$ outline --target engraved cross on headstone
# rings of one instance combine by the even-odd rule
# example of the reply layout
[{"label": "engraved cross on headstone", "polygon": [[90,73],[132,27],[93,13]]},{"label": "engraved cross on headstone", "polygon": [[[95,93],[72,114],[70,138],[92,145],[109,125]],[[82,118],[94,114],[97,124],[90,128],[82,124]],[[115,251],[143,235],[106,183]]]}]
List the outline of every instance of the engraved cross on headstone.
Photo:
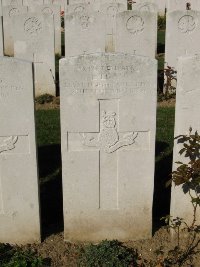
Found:
[{"label": "engraved cross on headstone", "polygon": [[135,132],[131,129],[127,132],[119,132],[119,104],[118,100],[100,100],[99,103],[100,108],[99,109],[99,124],[100,122],[99,132],[90,132],[80,133],[68,132],[68,151],[99,151],[99,208],[109,210],[118,209],[118,169],[119,151],[124,150],[135,150],[135,142],[140,134],[140,132]]},{"label": "engraved cross on headstone", "polygon": [[1,168],[2,162],[2,155],[8,151],[16,149],[15,148],[15,144],[16,144],[18,140],[18,136],[8,136],[10,137],[6,137],[1,141],[0,139],[0,214],[3,214],[4,212],[3,194],[3,189]]}]

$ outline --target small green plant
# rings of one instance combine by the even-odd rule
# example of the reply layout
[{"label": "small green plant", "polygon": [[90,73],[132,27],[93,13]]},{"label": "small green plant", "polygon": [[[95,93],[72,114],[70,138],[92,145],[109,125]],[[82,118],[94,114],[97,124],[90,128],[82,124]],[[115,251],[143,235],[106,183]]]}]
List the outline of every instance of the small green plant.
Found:
[{"label": "small green plant", "polygon": [[138,256],[137,251],[133,251],[135,250],[129,248],[122,245],[122,243],[116,240],[109,241],[107,240],[103,240],[102,242],[97,245],[90,244],[81,249],[80,253],[80,257],[79,266],[90,267],[129,267],[134,266],[134,267],[138,266],[137,263]]},{"label": "small green plant", "polygon": [[[177,235],[177,244],[173,250],[169,251],[168,256],[164,260],[165,266],[182,266],[185,264],[192,264],[195,255],[200,252],[199,246],[200,242],[200,225],[196,225],[197,210],[200,206],[200,137],[197,131],[192,135],[192,128],[189,128],[189,135],[180,135],[176,137],[178,143],[182,144],[183,146],[179,152],[181,156],[182,155],[189,159],[189,163],[177,162],[178,166],[177,170],[172,172],[172,178],[167,185],[169,185],[172,181],[177,186],[182,186],[184,194],[189,194],[193,210],[193,216],[190,224],[186,223],[183,218],[178,217],[174,218],[168,216],[161,219],[165,219],[166,223],[169,223],[169,227],[175,231]],[[187,241],[187,245],[184,249],[180,244],[181,236],[181,232],[186,232],[188,240]]]},{"label": "small green plant", "polygon": [[48,94],[44,94],[36,98],[35,102],[36,100],[36,104],[37,103],[41,104],[48,103],[52,102],[54,98],[52,95]]},{"label": "small green plant", "polygon": [[158,16],[158,30],[165,30],[166,26],[166,16]]},{"label": "small green plant", "polygon": [[23,251],[22,249],[13,247],[7,244],[0,244],[0,266],[3,267],[40,267],[44,266],[44,260],[40,257],[37,256],[36,253],[30,250],[27,250]]}]

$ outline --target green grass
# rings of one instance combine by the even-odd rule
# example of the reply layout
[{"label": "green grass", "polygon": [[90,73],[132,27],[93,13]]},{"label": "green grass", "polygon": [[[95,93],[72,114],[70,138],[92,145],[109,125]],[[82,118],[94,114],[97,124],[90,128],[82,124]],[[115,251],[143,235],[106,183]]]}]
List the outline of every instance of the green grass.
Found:
[{"label": "green grass", "polygon": [[[157,123],[156,138],[157,148],[159,151],[158,155],[157,153],[156,161],[157,161],[167,156],[172,152],[173,148],[174,129],[174,125],[175,109],[174,107],[163,108],[159,107],[157,111]],[[162,149],[159,149],[159,146],[160,143],[160,148],[164,148]]]},{"label": "green grass", "polygon": [[158,30],[157,41],[158,44],[163,44],[164,46],[165,42],[165,30],[160,30],[159,32]]},{"label": "green grass", "polygon": [[36,120],[37,138],[38,146],[46,145],[59,144],[60,144],[60,111],[58,110],[40,110],[36,111]]}]

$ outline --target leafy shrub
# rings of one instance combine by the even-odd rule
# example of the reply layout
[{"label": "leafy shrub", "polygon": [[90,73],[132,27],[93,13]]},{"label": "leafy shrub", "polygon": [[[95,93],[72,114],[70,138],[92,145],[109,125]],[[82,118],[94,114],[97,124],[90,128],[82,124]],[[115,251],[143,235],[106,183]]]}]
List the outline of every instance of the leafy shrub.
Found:
[{"label": "leafy shrub", "polygon": [[[173,250],[169,251],[168,256],[164,260],[165,266],[182,266],[185,264],[190,264],[186,266],[192,266],[195,256],[200,252],[199,248],[200,240],[200,225],[196,224],[197,220],[197,210],[200,206],[200,137],[197,131],[192,135],[192,128],[189,128],[189,135],[180,135],[176,137],[178,143],[182,144],[183,146],[179,152],[180,155],[184,155],[189,160],[188,163],[176,162],[178,164],[178,168],[172,172],[172,179],[167,183],[169,184],[173,181],[176,186],[182,186],[183,193],[190,195],[191,204],[193,211],[191,223],[185,222],[183,218],[178,217],[174,218],[170,216],[165,217],[166,222],[169,222],[169,228],[173,229],[177,235],[177,244]],[[188,239],[186,248],[180,246],[181,240],[181,232],[187,233]]]},{"label": "leafy shrub", "polygon": [[137,260],[138,256],[137,252],[132,249],[129,248],[122,245],[122,243],[116,240],[109,241],[107,240],[103,240],[102,242],[97,245],[90,244],[81,249],[80,264],[80,266],[89,267],[122,267],[137,266]]},{"label": "leafy shrub", "polygon": [[22,249],[13,247],[7,244],[0,244],[0,266],[3,267],[42,267],[44,262],[43,259],[37,256],[36,253],[30,250],[23,251]]}]

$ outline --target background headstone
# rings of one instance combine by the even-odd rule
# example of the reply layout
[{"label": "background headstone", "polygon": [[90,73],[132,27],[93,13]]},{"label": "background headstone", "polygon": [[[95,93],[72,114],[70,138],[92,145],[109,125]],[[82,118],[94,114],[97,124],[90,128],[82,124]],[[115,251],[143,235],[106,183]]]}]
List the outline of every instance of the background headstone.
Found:
[{"label": "background headstone", "polygon": [[[189,134],[189,128],[192,127],[193,133],[197,130],[200,134],[200,120],[198,119],[200,111],[199,99],[200,97],[200,54],[195,56],[187,56],[179,58],[178,63],[178,72],[176,94],[176,103],[175,126],[175,130],[174,137],[181,135]],[[193,209],[190,197],[186,194],[183,193],[183,189],[181,185],[176,187],[172,186],[171,205],[171,214],[174,218],[179,217],[184,219],[190,225],[192,221],[193,217]],[[180,156],[179,151],[183,148],[183,144],[177,143],[177,140],[174,141],[173,162],[173,170],[175,171],[179,165],[174,162],[180,161],[187,164],[189,162],[189,158],[185,158],[184,155]],[[200,214],[197,208],[197,225],[200,220]]]},{"label": "background headstone", "polygon": [[125,5],[117,3],[109,3],[101,5],[99,10],[104,14],[105,14],[106,22],[106,46],[105,51],[108,52],[114,52],[115,50],[115,45],[116,27],[116,15],[120,12],[124,11],[128,8]]},{"label": "background headstone", "polygon": [[15,6],[19,6],[23,4],[23,0],[1,0],[2,2],[2,6],[9,6],[10,5]]},{"label": "background headstone", "polygon": [[37,5],[43,5],[44,4],[44,0],[23,0],[23,5],[28,6],[36,4]]},{"label": "background headstone", "polygon": [[172,12],[167,12],[166,23],[166,33],[165,56],[165,61],[167,65],[176,69],[178,57],[186,55],[193,55],[200,52],[199,40],[200,30],[200,11],[174,11]]},{"label": "background headstone", "polygon": [[115,51],[146,56],[153,58],[155,58],[157,39],[157,13],[142,11],[143,12],[135,11],[123,11],[125,12],[118,13],[116,17],[116,38]]},{"label": "background headstone", "polygon": [[52,5],[33,5],[28,8],[28,11],[32,13],[42,14],[46,14],[52,16],[54,21],[55,39],[55,54],[57,54],[61,55],[61,20],[60,13],[61,9],[60,6],[50,4]]},{"label": "background headstone", "polygon": [[156,12],[157,14],[158,10],[158,6],[154,3],[148,2],[141,2],[133,4],[132,9],[133,10],[143,11],[152,12]]},{"label": "background headstone", "polygon": [[154,1],[157,6],[158,10],[158,14],[161,16],[164,16],[166,11],[167,4],[167,0],[156,0]]},{"label": "background headstone", "polygon": [[156,60],[143,57],[120,54],[95,53],[95,54],[67,58],[60,61],[61,124],[63,180],[64,214],[64,239],[71,241],[99,241],[103,239],[114,239],[125,240],[149,238],[152,232],[152,207],[154,176],[154,161],[156,118],[156,79],[157,65]]},{"label": "background headstone", "polygon": [[199,10],[200,8],[200,4],[199,0],[168,0],[167,5],[167,12],[168,12],[176,10],[186,10],[186,7],[187,3],[190,3],[191,7],[191,10]]},{"label": "background headstone", "polygon": [[92,6],[93,5],[84,3],[80,3],[78,4],[66,5],[65,11],[65,15],[73,14],[74,13],[81,13],[90,12],[94,11],[92,10]]},{"label": "background headstone", "polygon": [[95,12],[89,13],[91,12],[85,12],[80,14],[76,13],[69,15],[65,16],[65,56],[69,56],[78,55],[86,53],[105,52],[105,40],[106,36],[105,29],[105,15]]},{"label": "background headstone", "polygon": [[16,58],[20,58],[32,61],[34,62],[35,76],[35,95],[37,96],[48,93],[48,94],[55,95],[55,56],[54,51],[55,47],[54,42],[54,32],[53,17],[46,15],[40,15],[36,13],[30,13],[26,15],[15,16],[13,25],[14,31],[14,54]]},{"label": "background headstone", "polygon": [[14,54],[14,48],[13,31],[13,24],[12,26],[13,18],[14,16],[27,13],[27,7],[23,6],[4,6],[3,9],[3,24],[4,42],[4,54],[6,55],[13,56]]},{"label": "background headstone", "polygon": [[0,57],[0,78],[1,82],[0,87],[0,151],[0,242],[5,243],[11,243],[20,244],[31,243],[40,241],[40,226],[38,192],[38,178],[36,152],[36,146],[33,92],[33,72],[32,63],[11,58],[5,57]]}]

